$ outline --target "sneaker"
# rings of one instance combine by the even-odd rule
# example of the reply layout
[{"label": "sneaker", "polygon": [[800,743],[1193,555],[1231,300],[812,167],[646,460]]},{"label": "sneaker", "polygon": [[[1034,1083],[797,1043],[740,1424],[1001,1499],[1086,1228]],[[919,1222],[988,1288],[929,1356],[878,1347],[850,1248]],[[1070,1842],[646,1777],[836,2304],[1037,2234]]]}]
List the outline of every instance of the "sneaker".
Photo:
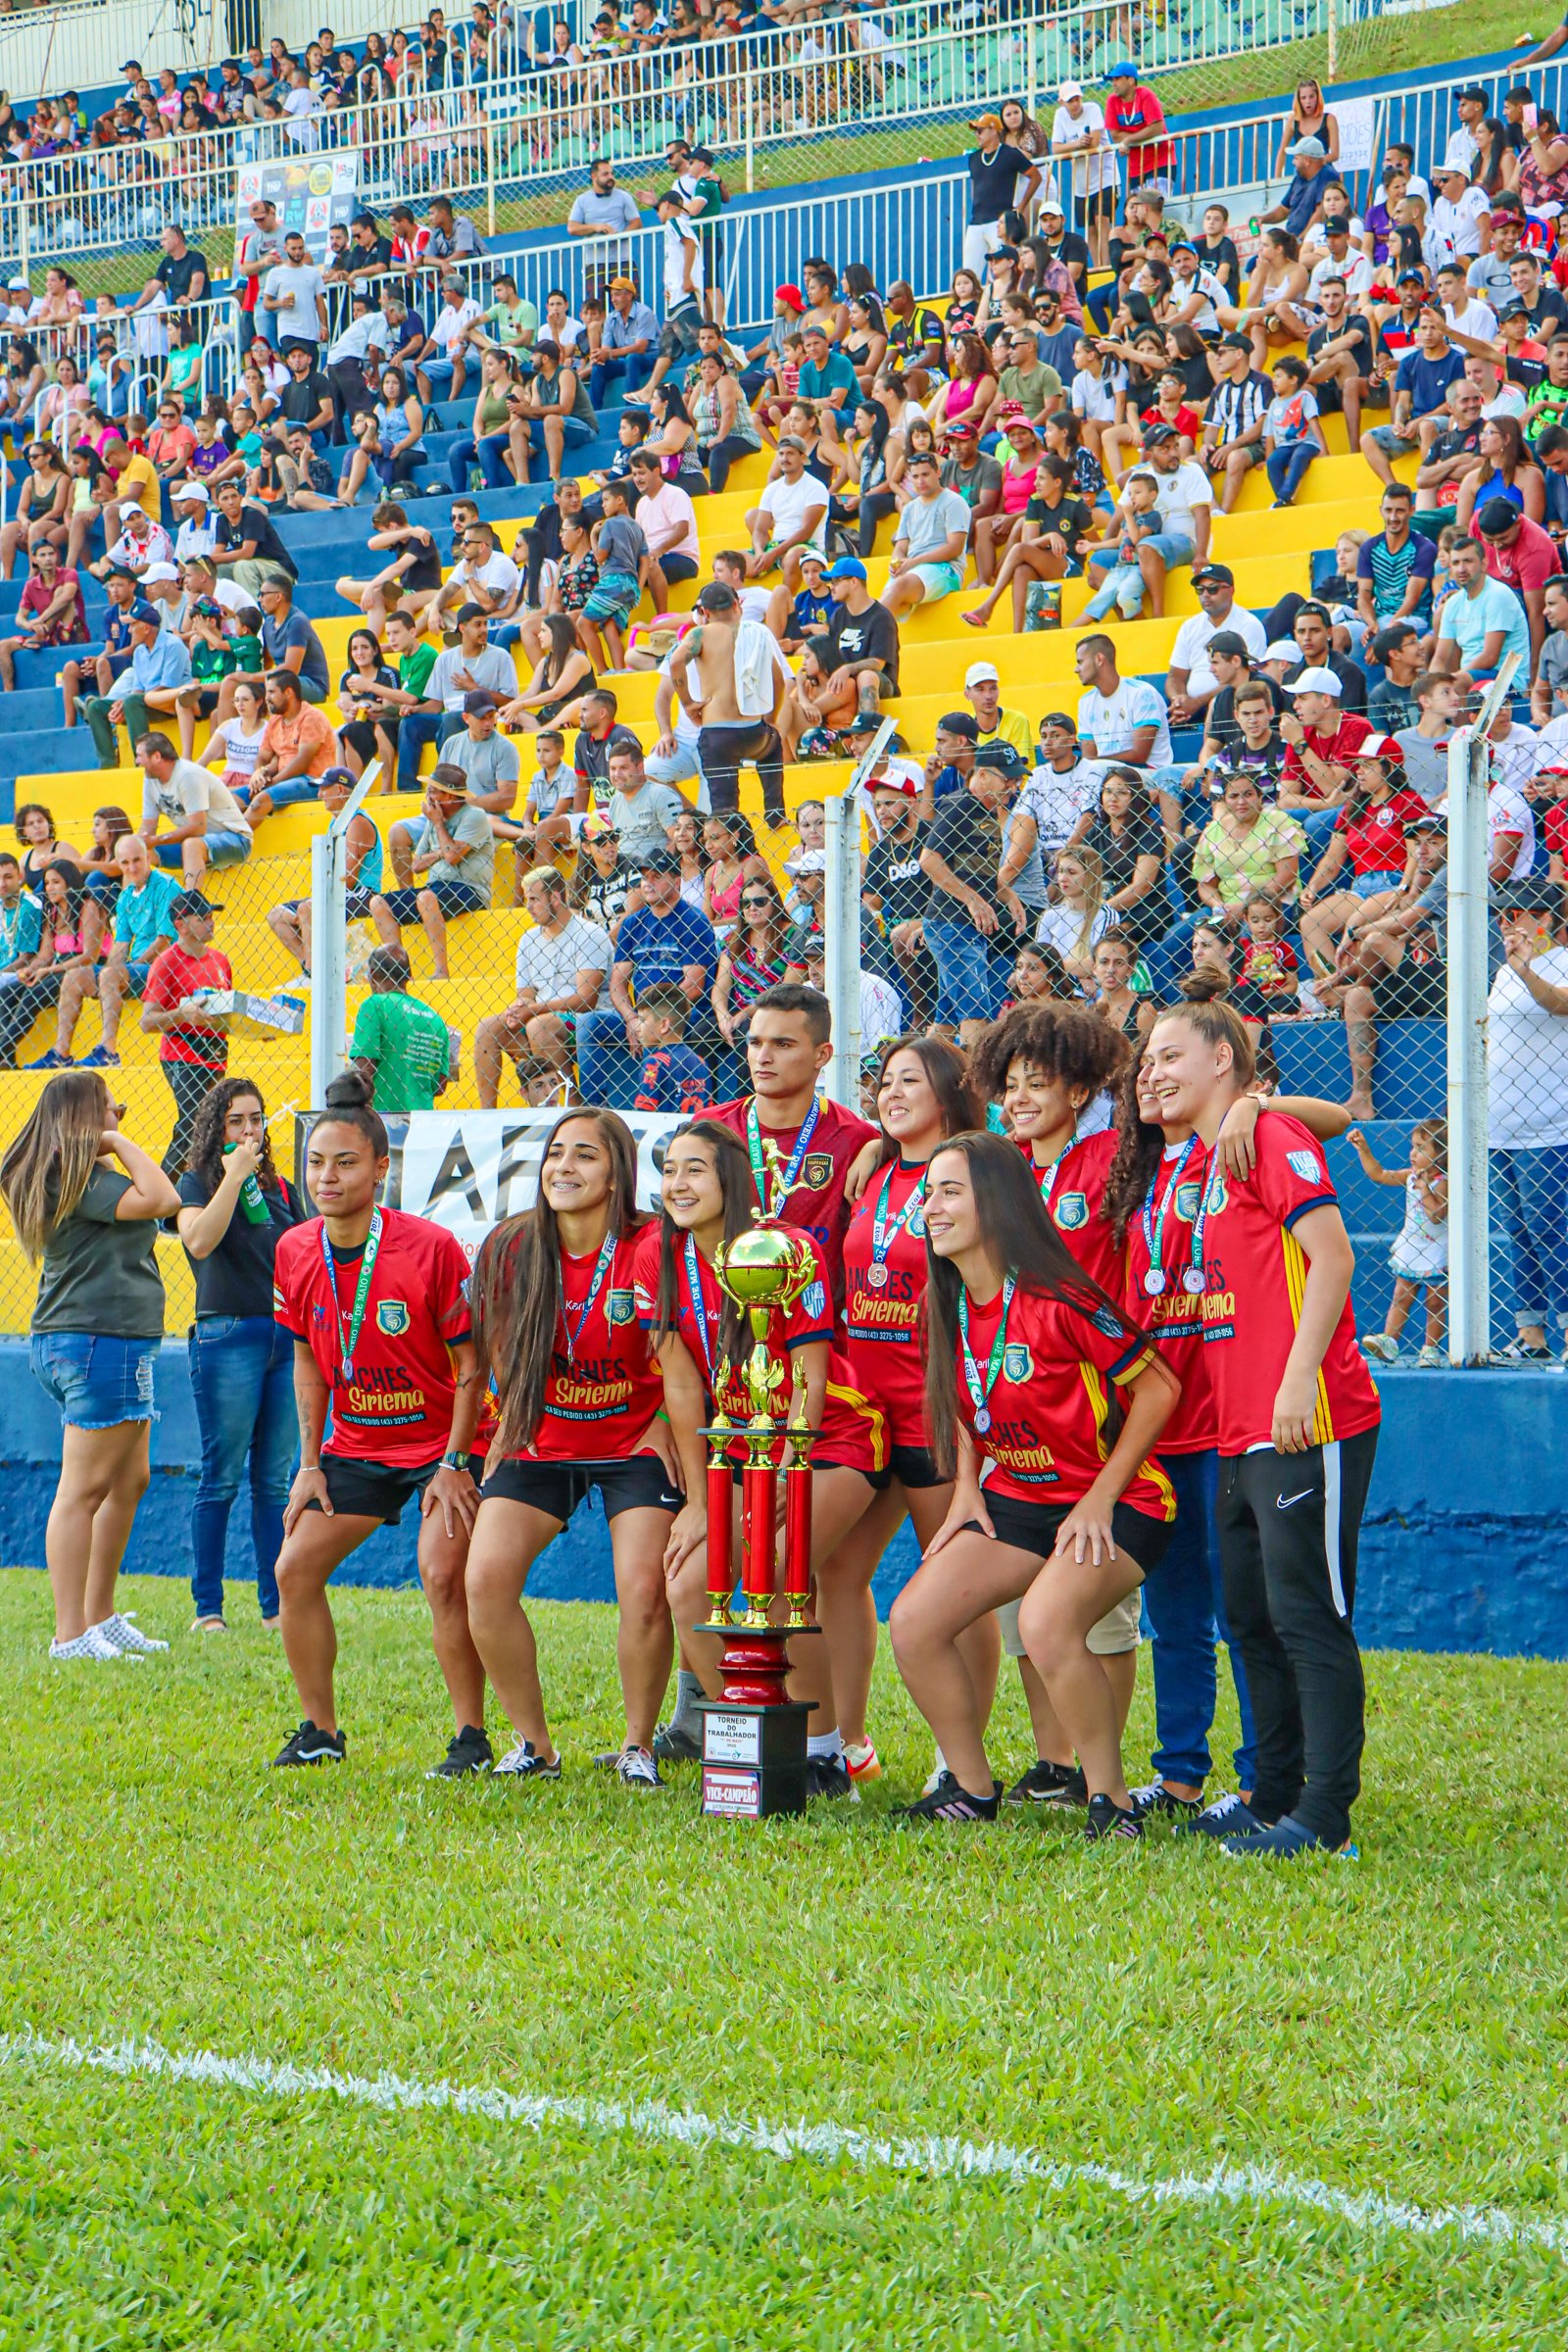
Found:
[{"label": "sneaker", "polygon": [[492,1779],[538,1779],[559,1781],[562,1775],[562,1763],[559,1754],[549,1762],[537,1754],[528,1741],[520,1740],[493,1766]]},{"label": "sneaker", "polygon": [[867,1740],[857,1744],[846,1746],[844,1759],[850,1778],[856,1782],[876,1780],[882,1777],[882,1767],[873,1743]]},{"label": "sneaker", "polygon": [[17,1065],[22,1069],[31,1071],[54,1071],[75,1066],[72,1058],[62,1054],[52,1048],[32,1061]]},{"label": "sneaker", "polygon": [[148,1654],[167,1651],[170,1646],[168,1642],[151,1639],[142,1634],[129,1615],[118,1612],[100,1624],[99,1630],[118,1651]]},{"label": "sneaker", "polygon": [[1271,1827],[1260,1827],[1250,1833],[1222,1839],[1220,1849],[1228,1858],[1251,1858],[1258,1857],[1294,1859],[1305,1854],[1321,1854],[1337,1860],[1358,1860],[1358,1849],[1348,1839],[1340,1847],[1332,1847],[1289,1814]]},{"label": "sneaker", "polygon": [[1081,1806],[1087,1804],[1087,1785],[1082,1771],[1076,1767],[1067,1767],[1046,1759],[1037,1759],[1005,1793],[1004,1800],[1010,1804],[1045,1804],[1058,1807]]},{"label": "sneaker", "polygon": [[1088,1814],[1083,1833],[1088,1841],[1102,1841],[1113,1838],[1128,1840],[1142,1839],[1144,1833],[1144,1819],[1133,1807],[1122,1809],[1107,1794],[1098,1793],[1089,1799]]},{"label": "sneaker", "polygon": [[1166,1788],[1161,1778],[1157,1777],[1152,1784],[1130,1791],[1132,1808],[1142,1821],[1160,1815],[1181,1818],[1197,1817],[1203,1809],[1202,1795],[1190,1798],[1178,1797]]},{"label": "sneaker", "polygon": [[677,1722],[657,1727],[652,1743],[653,1756],[660,1762],[683,1763],[702,1761],[702,1740]]},{"label": "sneaker", "polygon": [[855,1802],[860,1801],[844,1756],[808,1756],[806,1768],[806,1792],[808,1800],[816,1798],[849,1798]]},{"label": "sneaker", "polygon": [[1397,1359],[1399,1351],[1397,1341],[1386,1333],[1370,1333],[1362,1337],[1359,1344],[1364,1354],[1384,1363],[1392,1363]]},{"label": "sneaker", "polygon": [[450,1740],[444,1760],[425,1774],[426,1780],[471,1777],[488,1773],[494,1761],[491,1742],[482,1727],[466,1726]]},{"label": "sneaker", "polygon": [[617,1776],[624,1786],[641,1790],[662,1790],[666,1786],[660,1773],[655,1757],[649,1748],[638,1746],[626,1746],[616,1766]]},{"label": "sneaker", "polygon": [[332,1734],[321,1731],[308,1718],[291,1734],[272,1763],[274,1768],[315,1766],[326,1762],[342,1762],[346,1755],[346,1740],[341,1730]]},{"label": "sneaker", "polygon": [[76,1062],[76,1067],[101,1069],[121,1066],[121,1057],[118,1052],[109,1051],[100,1043]]},{"label": "sneaker", "polygon": [[995,1781],[990,1796],[977,1796],[963,1789],[950,1769],[939,1775],[936,1787],[911,1803],[895,1809],[892,1818],[903,1821],[941,1821],[957,1825],[994,1821],[997,1817],[1002,1794],[1002,1785]]},{"label": "sneaker", "polygon": [[87,1628],[82,1635],[65,1642],[52,1641],[49,1647],[49,1659],[59,1662],[116,1662],[126,1655],[104,1637],[101,1625]]},{"label": "sneaker", "polygon": [[228,1631],[225,1620],[219,1614],[196,1617],[189,1630],[193,1633],[205,1634],[212,1633],[223,1634]]},{"label": "sneaker", "polygon": [[[1517,1338],[1505,1346],[1493,1351],[1493,1361],[1501,1363],[1526,1362],[1545,1363],[1552,1361],[1550,1348],[1544,1345],[1526,1345]],[[42,1063],[23,1066],[41,1067]]]},{"label": "sneaker", "polygon": [[1260,1831],[1268,1826],[1237,1792],[1228,1792],[1204,1806],[1194,1815],[1178,1824],[1178,1834],[1218,1839]]},{"label": "sneaker", "polygon": [[1421,1347],[1417,1359],[1418,1368],[1441,1368],[1445,1365],[1446,1357],[1444,1351],[1437,1344],[1428,1342]]}]

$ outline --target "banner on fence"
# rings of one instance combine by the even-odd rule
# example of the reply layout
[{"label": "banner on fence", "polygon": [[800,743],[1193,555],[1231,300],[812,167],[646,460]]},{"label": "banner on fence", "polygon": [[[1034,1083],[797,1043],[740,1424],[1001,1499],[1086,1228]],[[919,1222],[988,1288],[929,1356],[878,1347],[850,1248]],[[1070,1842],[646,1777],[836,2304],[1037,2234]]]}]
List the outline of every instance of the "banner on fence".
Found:
[{"label": "banner on fence", "polygon": [[1374,96],[1351,98],[1333,97],[1332,108],[1340,131],[1340,150],[1338,167],[1342,174],[1350,172],[1372,172],[1380,160],[1377,130],[1380,103]]},{"label": "banner on fence", "polygon": [[241,166],[236,175],[236,222],[239,235],[251,230],[250,209],[259,199],[272,202],[280,218],[280,236],[296,231],[303,234],[311,260],[323,267],[329,254],[329,231],[336,224],[347,226],[358,210],[359,151],[345,148],[326,153],[259,161]]},{"label": "banner on fence", "polygon": [[[536,1196],[545,1139],[564,1113],[555,1106],[535,1109],[413,1112],[408,1117],[401,1152],[401,1182],[396,1203],[407,1212],[425,1216],[457,1233],[471,1256],[494,1224],[530,1206]],[[638,1145],[638,1204],[657,1209],[664,1147],[670,1134],[685,1123],[678,1114],[620,1112]]]}]

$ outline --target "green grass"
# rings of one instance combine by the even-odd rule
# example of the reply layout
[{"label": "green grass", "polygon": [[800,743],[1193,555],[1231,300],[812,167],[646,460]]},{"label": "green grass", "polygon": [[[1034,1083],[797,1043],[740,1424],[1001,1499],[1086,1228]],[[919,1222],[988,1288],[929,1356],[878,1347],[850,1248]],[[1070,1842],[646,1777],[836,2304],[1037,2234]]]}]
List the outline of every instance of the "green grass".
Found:
[{"label": "green grass", "polygon": [[[435,1788],[422,1780],[446,1734],[417,1594],[339,1594],[347,1769],[286,1778],[263,1769],[292,1718],[277,1645],[247,1617],[223,1645],[187,1641],[183,1591],[147,1579],[128,1599],[174,1648],[140,1668],[49,1670],[42,1580],[0,1575],[0,1660],[9,1686],[10,1758],[0,1831],[0,2033],[119,2039],[577,2098],[655,2098],[713,2113],[995,2139],[1149,2178],[1246,2162],[1432,2206],[1475,2201],[1543,2221],[1566,2216],[1562,1991],[1568,1898],[1561,1866],[1568,1680],[1558,1666],[1388,1655],[1375,1658],[1361,1864],[1254,1874],[1161,1836],[1138,1852],[1086,1851],[1068,1826],[1015,1819],[972,1836],[895,1832],[882,1814],[925,1770],[926,1740],[885,1661],[873,1718],[890,1776],[866,1802],[762,1830],[702,1821],[689,1770],[663,1799],[632,1800],[587,1766],[615,1729],[612,1618],[602,1608],[538,1607],[547,1687],[569,1774],[555,1789]],[[1197,2347],[1526,2347],[1564,2340],[1568,2256],[1359,2227],[1285,2206],[1135,2206],[1100,2188],[1005,2187],[453,2116],[373,2111],[24,2064],[0,2075],[0,2345],[246,2352],[549,2348],[1040,2346],[1054,2352],[1197,2352]],[[1009,1684],[997,1756],[1023,1761],[1022,1713]],[[1148,1752],[1149,1695],[1141,1689],[1128,1754]]]}]

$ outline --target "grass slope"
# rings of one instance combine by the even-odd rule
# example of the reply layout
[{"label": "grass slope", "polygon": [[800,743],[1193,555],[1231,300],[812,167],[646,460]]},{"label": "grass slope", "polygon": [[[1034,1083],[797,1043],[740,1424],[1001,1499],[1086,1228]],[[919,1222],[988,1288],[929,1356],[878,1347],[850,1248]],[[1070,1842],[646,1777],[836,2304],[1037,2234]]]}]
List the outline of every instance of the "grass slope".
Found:
[{"label": "grass slope", "polygon": [[[1362,1865],[1254,1875],[1160,1837],[1139,1853],[1088,1852],[1066,1827],[1016,1819],[970,1838],[895,1833],[880,1816],[925,1770],[925,1737],[885,1664],[873,1715],[891,1776],[865,1802],[761,1832],[701,1821],[690,1771],[663,1799],[629,1799],[586,1761],[614,1732],[613,1621],[602,1608],[539,1607],[544,1666],[569,1777],[556,1789],[432,1788],[421,1777],[446,1736],[416,1594],[339,1594],[348,1770],[284,1778],[262,1769],[291,1719],[277,1646],[247,1618],[224,1645],[195,1645],[170,1584],[147,1579],[129,1602],[176,1646],[139,1669],[51,1672],[41,1654],[47,1597],[36,1575],[0,1576],[0,1658],[10,1690],[11,1759],[0,1828],[0,2032],[120,2039],[570,2096],[649,2097],[733,2115],[1004,2140],[1150,2177],[1247,2161],[1434,2206],[1470,2201],[1563,2218],[1562,1961],[1568,1906],[1560,1865],[1567,1681],[1558,1667],[1466,1659],[1377,1657]],[[1544,2253],[1370,2230],[1284,2207],[1135,2206],[1106,2194],[934,2180],[441,2115],[398,2115],[12,2064],[0,2079],[0,2345],[249,2352],[477,2347],[1522,2347],[1564,2339],[1568,2261]],[[998,1757],[1023,1762],[1023,1714],[1007,1684]],[[1148,1752],[1148,1690],[1142,1690],[1128,1753]]]}]

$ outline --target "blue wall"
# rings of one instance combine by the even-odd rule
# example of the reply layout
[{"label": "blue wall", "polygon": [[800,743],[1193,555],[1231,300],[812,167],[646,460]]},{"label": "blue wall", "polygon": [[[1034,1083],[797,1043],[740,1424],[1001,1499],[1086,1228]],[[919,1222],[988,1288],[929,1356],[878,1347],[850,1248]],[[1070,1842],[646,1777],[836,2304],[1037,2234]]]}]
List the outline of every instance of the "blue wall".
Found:
[{"label": "blue wall", "polygon": [[[1568,1380],[1556,1373],[1410,1373],[1382,1376],[1385,1421],[1362,1547],[1356,1628],[1366,1645],[1568,1658],[1568,1536],[1561,1504],[1560,1465],[1568,1455]],[[182,1345],[166,1343],[159,1365],[153,1482],[138,1519],[126,1565],[139,1574],[186,1575],[197,1437]],[[0,1383],[13,1399],[7,1413],[5,1561],[37,1566],[60,1456],[56,1413],[27,1373],[24,1343],[0,1341]],[[584,1513],[545,1555],[530,1580],[530,1592],[545,1598],[610,1601],[613,1593],[604,1523],[598,1512]],[[403,1530],[382,1532],[342,1571],[342,1581],[393,1587],[415,1582],[412,1513]],[[882,1614],[915,1563],[907,1529],[885,1559],[876,1592]],[[235,1574],[254,1576],[243,1493],[230,1539]]]}]

